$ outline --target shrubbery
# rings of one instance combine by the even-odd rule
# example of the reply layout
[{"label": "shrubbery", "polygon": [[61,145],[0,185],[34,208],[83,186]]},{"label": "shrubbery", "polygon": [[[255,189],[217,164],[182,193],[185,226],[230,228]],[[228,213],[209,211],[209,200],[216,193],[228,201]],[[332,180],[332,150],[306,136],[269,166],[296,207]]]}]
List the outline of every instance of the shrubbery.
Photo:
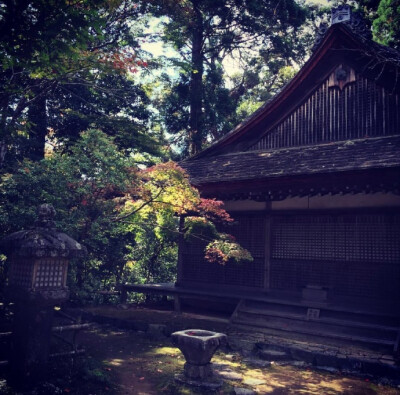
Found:
[{"label": "shrubbery", "polygon": [[[1,180],[0,206],[1,237],[34,224],[37,206],[42,203],[52,203],[56,210],[56,222],[58,230],[66,233],[87,247],[89,253],[87,259],[71,261],[69,269],[69,286],[74,300],[81,302],[93,300],[98,289],[111,289],[121,282],[145,283],[174,281],[179,231],[179,216],[185,215],[191,218],[183,232],[204,237],[209,243],[221,238],[212,221],[228,222],[232,220],[222,208],[222,203],[214,200],[201,199],[197,190],[191,186],[185,172],[174,162],[161,163],[141,169],[133,156],[122,155],[110,137],[98,130],[87,130],[67,153],[55,152],[47,158],[37,162],[25,160],[14,174],[4,174]],[[224,263],[232,257],[237,260],[237,248],[223,248],[221,259],[213,255],[213,261]],[[6,260],[0,260],[0,277],[4,283]]]}]

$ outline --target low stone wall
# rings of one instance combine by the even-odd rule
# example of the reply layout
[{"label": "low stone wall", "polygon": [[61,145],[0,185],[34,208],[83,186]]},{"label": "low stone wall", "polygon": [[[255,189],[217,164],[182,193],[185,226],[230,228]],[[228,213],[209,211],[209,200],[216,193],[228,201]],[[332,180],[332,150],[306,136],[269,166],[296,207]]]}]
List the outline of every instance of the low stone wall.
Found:
[{"label": "low stone wall", "polygon": [[280,363],[287,363],[298,365],[298,362],[304,362],[307,366],[319,368],[333,372],[339,372],[366,375],[370,375],[376,377],[386,377],[392,379],[398,380],[400,385],[400,361],[399,357],[391,354],[385,354],[381,351],[372,350],[367,348],[351,346],[344,343],[336,346],[321,344],[315,342],[299,341],[292,339],[287,339],[277,336],[272,336],[265,333],[256,332],[245,330],[238,330],[235,328],[228,331],[228,339],[230,347],[234,350],[238,351],[247,356],[256,356],[260,359]]}]

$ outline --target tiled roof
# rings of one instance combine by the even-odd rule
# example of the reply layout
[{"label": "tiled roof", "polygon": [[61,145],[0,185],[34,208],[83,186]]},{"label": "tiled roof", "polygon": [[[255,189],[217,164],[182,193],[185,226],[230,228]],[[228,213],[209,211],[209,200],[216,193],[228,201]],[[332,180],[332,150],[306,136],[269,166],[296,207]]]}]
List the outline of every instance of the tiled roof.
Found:
[{"label": "tiled roof", "polygon": [[265,179],[293,176],[343,172],[348,171],[372,169],[400,167],[400,136],[389,136],[391,137],[370,138],[337,142],[312,146],[308,146],[262,151],[252,151],[220,155],[213,157],[186,160],[179,164],[188,172],[192,184],[197,185],[210,183]]}]

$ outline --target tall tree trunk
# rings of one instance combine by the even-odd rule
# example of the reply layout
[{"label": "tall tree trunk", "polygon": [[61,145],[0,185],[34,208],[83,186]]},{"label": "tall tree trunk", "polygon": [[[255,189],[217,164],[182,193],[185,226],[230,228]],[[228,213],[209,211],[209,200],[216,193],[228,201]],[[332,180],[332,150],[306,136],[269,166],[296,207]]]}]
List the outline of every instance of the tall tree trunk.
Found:
[{"label": "tall tree trunk", "polygon": [[45,152],[45,140],[47,133],[47,123],[46,100],[46,95],[39,95],[37,99],[33,101],[29,108],[28,115],[28,120],[30,125],[29,132],[29,144],[26,151],[26,156],[30,159],[34,161],[38,161],[44,158]]},{"label": "tall tree trunk", "polygon": [[5,158],[7,151],[7,146],[5,142],[4,141],[0,141],[0,168],[2,167],[5,160]]},{"label": "tall tree trunk", "polygon": [[85,264],[83,260],[82,259],[78,259],[76,262],[76,284],[78,289],[81,290],[83,289],[85,273]]},{"label": "tall tree trunk", "polygon": [[194,21],[192,49],[192,69],[190,85],[190,115],[189,148],[189,152],[191,155],[195,154],[201,150],[203,136],[202,135],[202,111],[203,89],[202,77],[203,75],[203,20],[201,12],[196,2],[193,2],[195,16]]}]

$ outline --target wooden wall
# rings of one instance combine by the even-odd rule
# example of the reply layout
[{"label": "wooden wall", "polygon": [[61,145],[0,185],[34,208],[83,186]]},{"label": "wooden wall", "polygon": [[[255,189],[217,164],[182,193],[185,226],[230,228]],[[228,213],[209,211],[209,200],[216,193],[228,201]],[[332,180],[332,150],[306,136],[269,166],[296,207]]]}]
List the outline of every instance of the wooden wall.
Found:
[{"label": "wooden wall", "polygon": [[320,143],[390,135],[396,135],[400,133],[400,100],[399,95],[394,94],[361,75],[356,75],[354,81],[347,84],[342,89],[338,86],[332,86],[332,76],[325,80],[321,85],[309,98],[277,125],[270,130],[255,144],[248,150],[260,150],[318,144]]},{"label": "wooden wall", "polygon": [[307,285],[317,285],[327,287],[333,296],[349,296],[400,300],[400,214],[321,214],[317,215],[303,214],[280,214],[272,216],[271,233],[270,288],[297,292]]},{"label": "wooden wall", "polygon": [[369,298],[381,301],[400,300],[400,207],[394,207],[389,210],[381,206],[374,209],[354,210],[303,210],[290,209],[273,211],[270,207],[260,211],[258,205],[254,211],[242,212],[231,212],[236,221],[234,226],[226,228],[225,231],[234,235],[240,243],[252,253],[255,262],[239,264],[229,263],[223,266],[205,261],[204,254],[205,242],[185,243],[183,250],[183,262],[181,283],[196,284],[205,287],[228,287],[235,289],[242,287],[264,292],[269,290],[299,292],[307,285],[317,285],[329,288],[330,297],[344,297]]}]

